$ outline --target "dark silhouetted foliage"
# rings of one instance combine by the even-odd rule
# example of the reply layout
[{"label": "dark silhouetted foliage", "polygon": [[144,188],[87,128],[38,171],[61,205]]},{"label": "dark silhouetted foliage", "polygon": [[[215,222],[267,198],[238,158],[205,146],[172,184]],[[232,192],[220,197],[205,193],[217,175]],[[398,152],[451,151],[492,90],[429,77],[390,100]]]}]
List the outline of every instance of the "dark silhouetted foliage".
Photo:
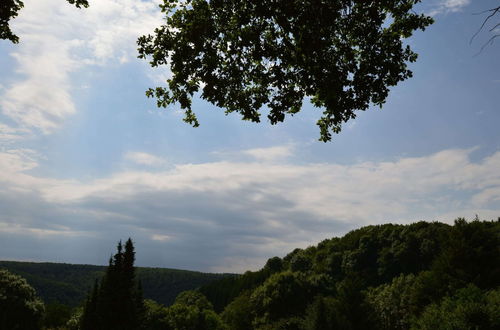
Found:
[{"label": "dark silhouetted foliage", "polygon": [[144,309],[142,293],[136,280],[135,267],[134,268],[135,253],[132,241],[128,238],[123,251],[121,241],[117,247],[117,253],[111,258],[105,275],[101,281],[100,284],[96,283],[91,294],[90,294],[84,307],[82,318],[82,330],[134,330],[138,329],[142,321],[144,314]]},{"label": "dark silhouetted foliage", "polygon": [[201,286],[200,290],[213,304],[215,311],[221,312],[227,304],[231,302],[235,298],[242,292],[246,290],[253,289],[264,282],[265,280],[272,272],[265,269],[255,272],[248,271],[242,275],[229,277],[219,280],[211,282],[205,285]]},{"label": "dark silhouetted foliage", "polygon": [[[389,224],[364,227],[350,232],[343,236],[322,241],[316,246],[294,250],[283,258],[271,257],[261,270],[222,279],[195,290],[186,291],[179,294],[172,305],[167,307],[151,300],[144,301],[135,274],[133,245],[130,240],[112,257],[102,281],[96,282],[82,309],[76,309],[70,318],[67,314],[68,309],[55,305],[47,309],[46,325],[62,324],[67,318],[66,327],[72,330],[100,329],[175,330],[323,330],[336,329],[349,330],[464,329],[497,330],[500,326],[500,221],[481,221],[477,218],[470,222],[458,218],[453,225],[423,222],[406,225]],[[0,294],[0,302],[5,295]]]},{"label": "dark silhouetted foliage", "polygon": [[140,57],[149,59],[153,67],[169,64],[173,76],[167,80],[167,86],[148,90],[146,94],[157,99],[158,107],[164,107],[177,102],[185,112],[185,121],[195,126],[199,125],[191,106],[193,95],[200,91],[203,99],[225,109],[226,113],[237,112],[246,120],[259,122],[261,118],[260,110],[265,107],[269,110],[268,119],[273,124],[284,121],[286,115],[293,115],[300,111],[304,98],[309,98],[314,106],[321,108],[323,112],[317,123],[320,128],[320,140],[329,141],[332,133],[339,133],[343,122],[356,117],[355,110],[365,110],[372,104],[381,106],[388,96],[389,88],[412,76],[406,64],[416,61],[418,55],[402,42],[416,30],[423,30],[433,22],[432,18],[414,13],[413,8],[420,0],[365,1],[290,1],[250,0],[228,1],[189,0],[180,2],[164,0],[161,7],[166,16],[164,25],[156,29],[154,34],[141,37],[138,41]]},{"label": "dark silhouetted foliage", "polygon": [[146,299],[144,302],[145,311],[144,314],[140,329],[147,330],[165,330],[168,326],[168,321],[166,318],[168,315],[168,308],[150,299]]},{"label": "dark silhouetted foliage", "polygon": [[202,293],[194,291],[188,291],[180,294],[176,299],[174,305],[167,308],[163,320],[165,324],[165,330],[229,330],[218,314],[214,312],[212,305]]},{"label": "dark silhouetted foliage", "polygon": [[235,330],[252,330],[253,308],[250,300],[251,292],[250,290],[244,292],[238,296],[228,305],[226,307],[221,315],[224,322],[228,325],[230,329]]},{"label": "dark silhouetted foliage", "polygon": [[[105,273],[106,267],[102,266],[82,265],[51,263],[18,262],[10,261],[0,261],[0,267],[8,270],[25,278],[32,285],[43,300],[48,303],[55,302],[73,307],[77,306],[85,299],[95,280],[101,278]],[[216,280],[235,276],[230,274],[214,274],[164,268],[149,268],[137,267],[137,277],[141,283],[145,298],[151,299],[166,305],[171,305],[179,293],[188,290],[192,290]]]},{"label": "dark silhouetted foliage", "polygon": [[73,312],[71,307],[66,305],[54,302],[55,303],[50,303],[45,305],[45,314],[43,320],[43,324],[44,328],[51,329],[58,329],[62,327],[65,327],[68,322],[72,316]]},{"label": "dark silhouetted foliage", "polygon": [[19,330],[34,330],[40,328],[44,310],[44,306],[41,300],[37,297],[36,292],[27,282],[24,278],[11,273],[4,269],[0,269],[0,329]]},{"label": "dark silhouetted foliage", "polygon": [[492,290],[486,292],[481,290],[472,283],[466,287],[457,291],[452,297],[446,297],[441,301],[428,306],[418,320],[414,322],[412,329],[435,330],[458,329],[470,329],[491,330],[500,329],[500,289]]},{"label": "dark silhouetted foliage", "polygon": [[[466,313],[455,318],[460,326],[443,326],[437,329],[493,329],[496,324],[493,320],[500,312],[498,293],[500,282],[500,221],[486,221],[457,219],[453,226],[441,223],[420,222],[408,225],[390,224],[364,227],[350,232],[341,238],[333,238],[306,249],[296,249],[282,259],[271,258],[263,269],[256,272],[248,272],[238,277],[214,282],[199,289],[219,308],[223,308],[222,318],[232,329],[399,329],[431,329],[432,317],[443,317],[443,324],[453,324],[451,315],[445,321],[444,314]],[[487,319],[480,324],[481,316]]]}]

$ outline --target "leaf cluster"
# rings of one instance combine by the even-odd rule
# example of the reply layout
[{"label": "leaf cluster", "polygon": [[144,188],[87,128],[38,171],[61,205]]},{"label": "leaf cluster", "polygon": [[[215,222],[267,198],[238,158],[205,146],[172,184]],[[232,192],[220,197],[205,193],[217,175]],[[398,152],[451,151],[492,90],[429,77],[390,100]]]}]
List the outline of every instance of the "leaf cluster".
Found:
[{"label": "leaf cluster", "polygon": [[17,329],[21,330],[28,329],[36,329],[40,327],[44,311],[44,307],[43,303],[36,294],[36,292],[33,287],[29,285],[25,279],[17,275],[11,273],[4,269],[0,269],[0,329]]},{"label": "leaf cluster", "polygon": [[184,120],[196,127],[199,123],[192,109],[192,96],[199,91],[202,98],[230,113],[239,113],[243,120],[261,122],[261,108],[268,108],[268,120],[273,124],[284,121],[286,115],[293,115],[300,111],[304,98],[309,98],[314,106],[324,110],[317,123],[320,129],[320,141],[331,140],[331,134],[340,132],[342,123],[356,117],[355,110],[366,110],[370,104],[382,105],[388,96],[389,88],[413,75],[406,64],[416,60],[417,54],[403,44],[403,39],[410,37],[415,30],[424,29],[434,21],[430,17],[413,13],[412,7],[421,0],[389,0],[377,1],[327,0],[262,1],[240,0],[198,0],[176,1],[165,0],[161,6],[165,16],[165,24],[155,30],[153,35],[141,36],[138,41],[140,58],[149,58],[153,67],[168,65],[173,74],[166,86],[147,90],[147,96],[156,98],[159,108],[178,103],[185,112]]},{"label": "leaf cluster", "polygon": [[174,304],[168,307],[163,306],[151,300],[146,300],[145,303],[146,308],[145,317],[141,325],[140,329],[149,330],[217,330],[229,330],[222,321],[220,317],[215,313],[211,304],[199,291],[185,291],[176,298]]}]

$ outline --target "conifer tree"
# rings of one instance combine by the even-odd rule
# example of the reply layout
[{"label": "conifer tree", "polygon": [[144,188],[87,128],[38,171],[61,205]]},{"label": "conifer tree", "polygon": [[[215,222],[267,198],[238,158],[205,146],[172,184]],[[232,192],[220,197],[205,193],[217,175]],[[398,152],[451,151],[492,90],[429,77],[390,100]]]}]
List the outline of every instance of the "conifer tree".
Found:
[{"label": "conifer tree", "polygon": [[81,319],[83,329],[95,329],[98,327],[97,302],[99,290],[99,282],[96,278],[92,291],[89,295],[85,304],[85,312],[82,316],[82,321]]},{"label": "conifer tree", "polygon": [[109,261],[109,265],[99,287],[97,281],[91,295],[87,301],[82,318],[82,330],[134,330],[139,328],[144,311],[142,289],[136,280],[134,263],[135,259],[135,253],[133,244],[130,238],[126,242],[124,251],[121,241],[117,244],[117,252]]}]

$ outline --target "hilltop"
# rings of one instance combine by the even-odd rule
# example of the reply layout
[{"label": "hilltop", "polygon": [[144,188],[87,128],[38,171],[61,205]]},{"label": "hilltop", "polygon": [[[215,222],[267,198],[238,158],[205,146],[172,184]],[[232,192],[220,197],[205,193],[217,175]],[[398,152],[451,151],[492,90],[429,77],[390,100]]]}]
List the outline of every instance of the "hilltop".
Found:
[{"label": "hilltop", "polygon": [[[47,303],[55,302],[71,306],[78,306],[86,297],[95,280],[101,278],[104,274],[106,267],[104,266],[41,262],[0,261],[0,268],[4,268],[27,279],[43,300]],[[137,275],[142,285],[145,297],[166,305],[172,304],[176,296],[181,292],[195,289],[213,281],[234,276],[230,274],[219,274],[164,268],[155,268],[137,267]]]}]

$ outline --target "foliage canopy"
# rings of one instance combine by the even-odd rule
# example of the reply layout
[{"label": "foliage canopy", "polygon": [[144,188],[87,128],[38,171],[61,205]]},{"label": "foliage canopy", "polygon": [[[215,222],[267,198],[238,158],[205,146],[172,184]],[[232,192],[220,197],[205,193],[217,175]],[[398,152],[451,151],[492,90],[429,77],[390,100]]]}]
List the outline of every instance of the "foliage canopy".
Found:
[{"label": "foliage canopy", "polygon": [[328,0],[263,1],[241,0],[189,0],[183,1],[165,0],[160,6],[166,17],[164,25],[156,29],[153,35],[141,36],[138,41],[140,58],[150,58],[150,64],[155,67],[169,64],[172,75],[167,81],[167,87],[158,87],[145,92],[150,97],[156,97],[158,106],[164,107],[177,102],[185,112],[184,120],[196,127],[199,123],[192,109],[192,96],[201,90],[201,97],[213,104],[226,109],[226,114],[236,112],[245,120],[260,122],[262,107],[269,109],[268,118],[272,124],[284,121],[286,115],[293,115],[301,110],[304,98],[309,98],[314,106],[324,110],[317,123],[320,129],[320,141],[331,140],[331,134],[340,132],[342,123],[356,117],[355,110],[365,110],[372,104],[381,106],[387,98],[390,87],[410,77],[412,73],[407,67],[408,62],[414,62],[418,55],[402,42],[418,29],[423,30],[433,22],[432,18],[414,13],[411,8],[421,0],[390,0],[376,1]]},{"label": "foliage canopy", "polygon": [[[471,223],[459,217],[453,226],[441,223],[420,222],[408,225],[389,224],[365,227],[349,232],[345,236],[324,240],[316,246],[294,250],[283,258],[272,257],[261,270],[236,276],[224,277],[197,290],[185,291],[178,295],[172,305],[167,307],[148,299],[144,301],[135,275],[133,242],[128,240],[123,248],[120,242],[102,280],[97,281],[83,308],[78,308],[66,324],[66,328],[72,330],[98,329],[143,330],[274,330],[363,329],[386,330],[435,329],[500,329],[500,218],[496,221],[480,221],[477,216]],[[34,290],[21,278],[0,269],[0,329],[37,329],[33,322],[39,322],[43,305],[34,295]],[[61,325],[68,318],[68,310],[61,305],[46,309],[45,326]],[[27,313],[26,306],[38,306],[36,313]],[[31,322],[21,325],[20,321]],[[14,320],[12,324],[4,322]]]},{"label": "foliage canopy", "polygon": [[[387,330],[430,329],[498,329],[500,310],[500,221],[468,221],[457,219],[454,225],[421,222],[408,225],[398,225],[390,224],[364,227],[353,231],[340,238],[329,239],[306,249],[296,249],[279,261],[277,257],[271,258],[263,269],[256,272],[248,272],[235,278],[226,279],[206,285],[200,289],[218,310],[222,310],[222,318],[230,328],[238,330],[262,329],[374,329]],[[271,268],[270,264],[281,266]]]},{"label": "foliage canopy", "polygon": [[[88,291],[94,284],[95,279],[103,277],[107,268],[103,266],[82,265],[55,263],[43,263],[4,261],[0,261],[0,268],[4,268],[25,278],[36,290],[43,301],[63,304],[72,307],[76,307],[86,298]],[[137,279],[142,283],[144,297],[166,305],[172,305],[176,297],[181,292],[194,289],[215,280],[234,276],[229,274],[217,274],[162,268],[152,268],[136,267]]]},{"label": "foliage canopy", "polygon": [[36,291],[29,285],[25,279],[17,275],[11,273],[4,269],[0,269],[0,329],[23,330],[37,329],[40,325],[44,310],[43,302],[36,296]]}]

